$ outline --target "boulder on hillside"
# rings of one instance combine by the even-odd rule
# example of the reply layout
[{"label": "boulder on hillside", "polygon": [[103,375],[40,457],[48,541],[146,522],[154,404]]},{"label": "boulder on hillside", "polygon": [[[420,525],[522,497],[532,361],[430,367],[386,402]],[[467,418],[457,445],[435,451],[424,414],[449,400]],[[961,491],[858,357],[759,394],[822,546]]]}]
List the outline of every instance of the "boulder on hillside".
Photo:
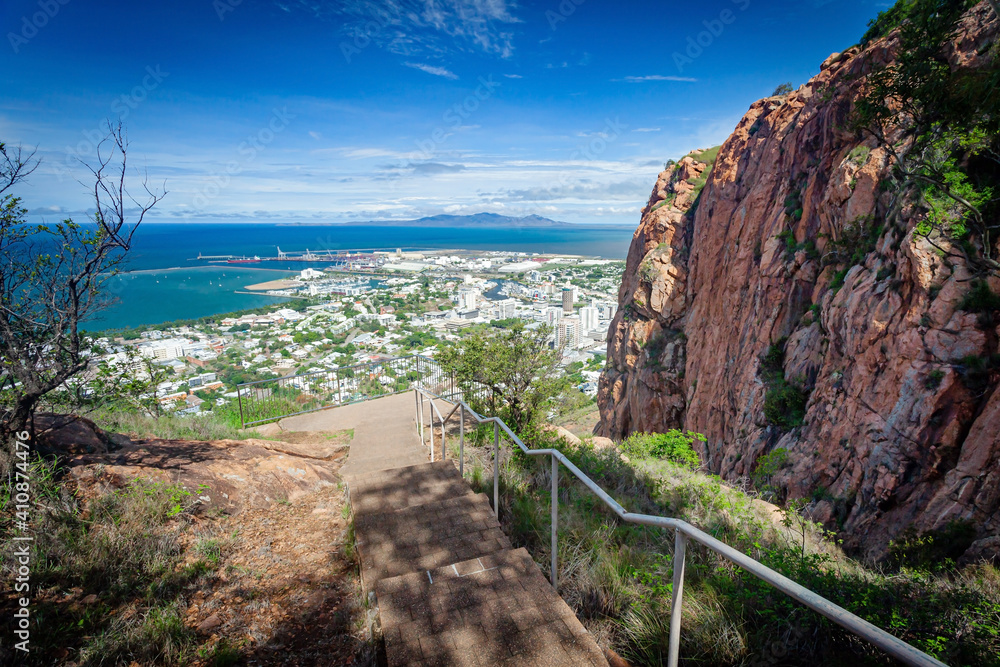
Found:
[{"label": "boulder on hillside", "polygon": [[106,454],[116,451],[124,446],[131,444],[131,439],[121,434],[106,432],[89,419],[73,414],[38,413],[34,416],[35,446],[37,451],[44,456],[53,455],[62,455],[75,456],[87,454]]},{"label": "boulder on hillside", "polygon": [[89,453],[69,459],[70,473],[84,490],[92,486],[124,487],[131,479],[144,478],[181,486],[203,507],[237,510],[247,507],[264,507],[276,503],[293,502],[298,498],[339,482],[337,471],[347,451],[345,446],[322,439],[314,443],[291,443],[256,439],[207,441],[147,439],[135,442],[112,453]]},{"label": "boulder on hillside", "polygon": [[567,443],[574,446],[578,446],[582,443],[581,439],[564,427],[551,425],[545,425],[543,430],[554,434]]},{"label": "boulder on hillside", "polygon": [[601,436],[593,436],[590,441],[593,446],[596,450],[611,449],[617,449],[617,446],[615,442],[609,438]]}]

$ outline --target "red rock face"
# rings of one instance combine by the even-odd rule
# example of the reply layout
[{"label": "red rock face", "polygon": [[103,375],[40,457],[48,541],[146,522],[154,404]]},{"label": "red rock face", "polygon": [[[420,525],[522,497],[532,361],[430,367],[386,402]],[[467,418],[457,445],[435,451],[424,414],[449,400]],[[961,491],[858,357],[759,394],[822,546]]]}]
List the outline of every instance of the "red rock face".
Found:
[{"label": "red rock face", "polygon": [[[976,383],[963,379],[963,357],[996,355],[1000,327],[959,308],[971,274],[961,263],[947,264],[924,238],[913,235],[914,213],[854,244],[867,248],[861,264],[829,263],[837,242],[856,237],[858,229],[881,229],[891,194],[879,188],[890,161],[873,141],[847,128],[851,102],[871,66],[892,56],[891,39],[830,57],[818,75],[789,96],[755,102],[720,151],[693,213],[686,180],[706,168],[688,157],[660,175],[632,242],[608,346],[609,366],[600,381],[598,434],[618,439],[632,432],[685,428],[708,436],[700,454],[710,469],[731,480],[751,474],[760,455],[785,447],[789,463],[773,480],[790,497],[818,497],[812,516],[842,530],[847,546],[866,558],[883,557],[889,541],[908,528],[920,532],[943,529],[955,521],[972,523],[978,533],[966,557],[1000,557],[1000,401],[996,373]],[[769,346],[785,338],[784,378],[809,396],[802,426],[784,430],[768,423],[763,410],[767,390],[760,363]],[[998,30],[985,2],[968,14],[954,46],[953,62],[975,67],[978,45]],[[830,284],[840,269],[848,269],[839,288]],[[778,236],[790,230],[795,242]]]}]

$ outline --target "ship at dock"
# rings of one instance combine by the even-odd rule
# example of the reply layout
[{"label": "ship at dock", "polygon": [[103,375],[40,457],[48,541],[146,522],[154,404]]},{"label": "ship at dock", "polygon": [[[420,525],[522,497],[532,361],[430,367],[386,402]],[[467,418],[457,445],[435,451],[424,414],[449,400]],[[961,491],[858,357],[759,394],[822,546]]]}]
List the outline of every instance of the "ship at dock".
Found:
[{"label": "ship at dock", "polygon": [[233,258],[226,260],[226,263],[231,264],[246,264],[259,263],[263,261],[260,257],[255,255],[251,258],[245,256],[240,258]]}]

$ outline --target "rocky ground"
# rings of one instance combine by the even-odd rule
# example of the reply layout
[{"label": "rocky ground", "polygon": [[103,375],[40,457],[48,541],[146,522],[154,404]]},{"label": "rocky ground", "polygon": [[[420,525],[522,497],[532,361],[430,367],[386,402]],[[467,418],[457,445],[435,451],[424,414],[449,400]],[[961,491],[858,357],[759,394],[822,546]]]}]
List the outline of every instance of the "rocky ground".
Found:
[{"label": "rocky ground", "polygon": [[[162,525],[148,528],[175,546],[168,552],[178,554],[164,578],[187,572],[182,590],[164,603],[177,605],[184,628],[172,634],[185,637],[182,647],[166,662],[199,665],[326,665],[375,664],[376,652],[371,637],[375,616],[363,598],[349,530],[349,512],[339,472],[346,458],[353,431],[280,433],[281,440],[175,441],[105,433],[90,422],[79,421],[44,441],[46,451],[59,454],[68,466],[59,483],[87,516],[107,494],[119,493],[137,479],[153,480],[188,490],[183,511]],[[152,603],[141,590],[117,596],[95,587],[65,584],[41,586],[35,597],[36,607],[55,610],[54,619],[77,619],[95,630],[65,638],[66,648],[39,647],[44,655],[34,655],[37,664],[93,664],[94,635],[116,632],[124,636],[143,624]],[[151,664],[148,659],[129,660],[127,648],[99,664]],[[106,618],[95,624],[93,615]]]}]

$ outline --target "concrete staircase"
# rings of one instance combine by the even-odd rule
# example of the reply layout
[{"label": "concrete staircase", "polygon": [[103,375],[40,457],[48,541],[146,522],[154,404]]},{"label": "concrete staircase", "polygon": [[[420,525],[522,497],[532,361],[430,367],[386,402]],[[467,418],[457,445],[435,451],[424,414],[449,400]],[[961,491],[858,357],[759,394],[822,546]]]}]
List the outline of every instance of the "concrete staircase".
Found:
[{"label": "concrete staircase", "polygon": [[[348,462],[342,472],[349,489],[364,588],[376,592],[389,665],[458,665],[471,667],[501,665],[608,665],[603,653],[524,549],[512,549],[494,515],[486,496],[474,493],[458,472],[454,461],[427,462],[427,452],[416,435],[412,395],[403,395],[362,404],[367,410],[354,409],[359,419]],[[304,428],[287,419],[284,428]],[[323,417],[318,413],[308,416],[312,423]],[[314,431],[323,424],[309,423]]]}]

